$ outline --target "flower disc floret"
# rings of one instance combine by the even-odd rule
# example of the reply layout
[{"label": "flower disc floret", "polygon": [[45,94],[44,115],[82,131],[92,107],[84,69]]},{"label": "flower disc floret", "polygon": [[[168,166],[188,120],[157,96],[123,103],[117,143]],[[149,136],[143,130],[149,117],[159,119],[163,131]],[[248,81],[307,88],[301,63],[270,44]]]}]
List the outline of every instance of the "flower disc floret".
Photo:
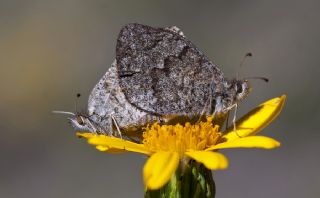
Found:
[{"label": "flower disc floret", "polygon": [[183,125],[179,124],[173,125],[162,125],[155,123],[150,126],[146,128],[143,134],[143,143],[145,147],[152,152],[166,151],[177,152],[182,155],[187,151],[192,151],[203,150],[212,146],[215,145],[221,136],[221,134],[219,131],[219,126],[212,123],[213,119],[212,117],[208,117],[206,122],[200,122],[195,124],[191,124],[188,122]]}]

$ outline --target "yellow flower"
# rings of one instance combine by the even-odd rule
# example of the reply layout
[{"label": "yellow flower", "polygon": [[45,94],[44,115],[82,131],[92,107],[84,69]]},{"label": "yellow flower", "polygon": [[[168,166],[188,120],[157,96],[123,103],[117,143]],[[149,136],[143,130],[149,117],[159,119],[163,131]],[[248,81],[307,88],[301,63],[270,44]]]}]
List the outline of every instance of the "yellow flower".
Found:
[{"label": "yellow flower", "polygon": [[220,149],[231,148],[258,148],[271,149],[280,146],[279,142],[271,138],[262,136],[253,136],[266,126],[279,115],[285,101],[285,96],[272,99],[258,106],[236,122],[236,133],[231,126],[223,132],[219,132],[219,126],[212,124],[213,118],[209,117],[206,122],[202,122],[194,124],[187,123],[183,126],[179,124],[173,125],[160,125],[156,123],[146,128],[143,134],[143,142],[140,144],[114,137],[103,135],[97,135],[90,133],[77,133],[78,136],[88,139],[88,143],[95,145],[98,150],[113,153],[126,152],[126,151],[142,153],[150,156],[145,165],[143,171],[144,181],[148,189],[159,189],[168,182],[178,167],[179,163],[183,163],[187,164],[191,158],[202,164],[207,168],[212,170],[223,169],[227,168],[228,164],[227,158],[223,154],[216,152]]}]

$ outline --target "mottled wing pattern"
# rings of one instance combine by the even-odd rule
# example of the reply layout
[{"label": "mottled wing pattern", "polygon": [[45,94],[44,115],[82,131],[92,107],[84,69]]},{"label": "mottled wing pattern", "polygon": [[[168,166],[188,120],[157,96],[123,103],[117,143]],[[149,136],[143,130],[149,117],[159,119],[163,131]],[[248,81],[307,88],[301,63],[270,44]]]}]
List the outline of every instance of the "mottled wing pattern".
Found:
[{"label": "mottled wing pattern", "polygon": [[[157,115],[178,114],[194,114],[201,113],[207,106],[211,98],[217,90],[222,89],[221,84],[223,80],[223,74],[211,61],[180,33],[168,29],[160,28],[153,28],[148,26],[137,24],[127,24],[121,31],[117,40],[116,55],[117,67],[119,75],[120,86],[128,101],[140,109]],[[215,111],[209,105],[207,111]]]},{"label": "mottled wing pattern", "polygon": [[88,104],[88,114],[90,119],[100,127],[104,131],[108,132],[112,131],[112,121],[111,116],[113,116],[120,128],[125,128],[131,126],[143,124],[148,121],[145,117],[147,113],[138,109],[134,106],[127,102],[127,101],[119,86],[118,75],[117,76],[115,61],[103,77],[99,81],[95,86],[91,93],[89,97]]}]

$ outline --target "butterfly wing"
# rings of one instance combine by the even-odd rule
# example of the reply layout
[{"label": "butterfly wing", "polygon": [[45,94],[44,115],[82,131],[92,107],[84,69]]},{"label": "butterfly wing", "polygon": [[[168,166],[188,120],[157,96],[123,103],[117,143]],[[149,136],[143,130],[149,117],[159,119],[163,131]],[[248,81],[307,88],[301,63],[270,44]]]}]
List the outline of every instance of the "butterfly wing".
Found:
[{"label": "butterfly wing", "polygon": [[213,106],[207,107],[209,101],[213,98],[215,93],[222,89],[223,75],[219,68],[214,65],[196,46],[189,41],[180,33],[168,29],[160,28],[155,28],[138,24],[128,24],[122,28],[117,41],[116,54],[117,67],[119,78],[120,86],[128,101],[139,109],[158,115],[179,114],[194,114],[201,113],[205,107],[207,111],[214,111]]}]

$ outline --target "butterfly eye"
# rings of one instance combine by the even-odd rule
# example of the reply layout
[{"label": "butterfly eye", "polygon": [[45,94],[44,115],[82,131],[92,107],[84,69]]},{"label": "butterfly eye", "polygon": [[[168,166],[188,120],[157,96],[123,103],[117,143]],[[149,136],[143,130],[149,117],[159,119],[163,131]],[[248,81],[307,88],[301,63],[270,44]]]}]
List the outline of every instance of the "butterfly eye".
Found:
[{"label": "butterfly eye", "polygon": [[237,83],[237,93],[242,93],[243,91],[243,87],[241,83]]},{"label": "butterfly eye", "polygon": [[77,120],[78,124],[83,125],[84,125],[84,121],[82,117],[81,116],[77,116]]}]

